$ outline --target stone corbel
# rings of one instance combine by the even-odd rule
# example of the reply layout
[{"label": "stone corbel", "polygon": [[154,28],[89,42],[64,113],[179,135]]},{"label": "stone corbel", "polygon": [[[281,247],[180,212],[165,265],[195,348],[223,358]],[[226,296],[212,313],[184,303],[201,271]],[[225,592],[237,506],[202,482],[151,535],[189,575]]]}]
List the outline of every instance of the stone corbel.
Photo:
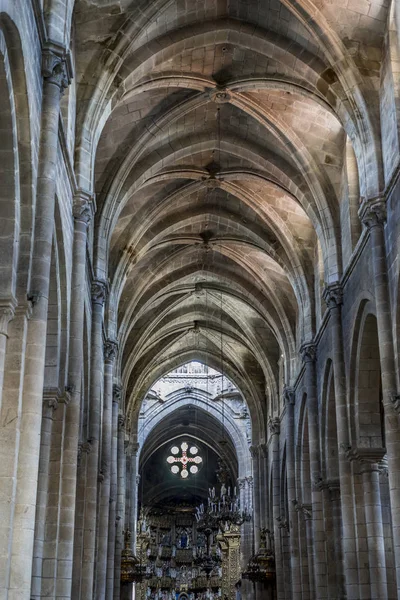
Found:
[{"label": "stone corbel", "polygon": [[106,340],[104,344],[104,357],[105,361],[113,362],[117,354],[118,348],[118,343],[114,340]]},{"label": "stone corbel", "polygon": [[307,504],[301,503],[296,499],[292,500],[292,502],[294,505],[296,512],[303,515],[305,519],[310,519],[312,516],[312,508],[310,504]]},{"label": "stone corbel", "polygon": [[361,222],[369,229],[378,226],[383,227],[386,221],[387,217],[386,199],[382,196],[377,197],[368,200],[364,198],[361,199],[361,205],[358,212]]},{"label": "stone corbel", "polygon": [[294,405],[295,403],[295,393],[294,389],[285,385],[283,388],[282,393],[285,406],[286,405]]},{"label": "stone corbel", "polygon": [[122,390],[120,385],[114,384],[113,387],[113,401],[117,403],[118,404],[120,403],[122,395]]},{"label": "stone corbel", "polygon": [[323,298],[329,310],[341,306],[343,302],[343,292],[342,287],[340,283],[336,282],[337,283],[327,284],[325,287],[323,293]]},{"label": "stone corbel", "polygon": [[286,518],[281,516],[280,516],[276,518],[276,520],[278,524],[278,528],[287,532],[288,534],[289,532],[289,524]]},{"label": "stone corbel", "polygon": [[400,414],[400,394],[396,392],[395,392],[390,395],[390,400],[396,412]]},{"label": "stone corbel", "polygon": [[96,211],[96,207],[95,198],[94,194],[84,190],[80,189],[75,193],[73,204],[73,216],[76,221],[81,222],[88,226],[94,215]]},{"label": "stone corbel", "polygon": [[93,280],[91,287],[91,292],[92,300],[93,304],[97,304],[103,306],[106,299],[107,293],[107,283],[103,280]]},{"label": "stone corbel", "polygon": [[347,457],[350,462],[358,462],[361,468],[361,472],[379,471],[379,464],[382,460],[386,454],[386,448],[359,448],[355,447],[349,449],[346,454]]},{"label": "stone corbel", "polygon": [[302,358],[303,362],[307,363],[308,362],[314,362],[316,359],[316,345],[312,342],[307,342],[302,344],[300,348],[300,354]]},{"label": "stone corbel", "polygon": [[9,323],[14,318],[15,314],[15,310],[18,302],[14,299],[2,299],[0,302],[0,335],[7,336]]},{"label": "stone corbel", "polygon": [[271,418],[269,422],[269,427],[271,435],[279,435],[280,433],[280,422],[279,418]]},{"label": "stone corbel", "polygon": [[63,46],[53,41],[49,40],[45,42],[42,54],[42,74],[44,79],[53,83],[59,87],[61,92],[69,86],[73,77],[73,70],[70,52]]}]

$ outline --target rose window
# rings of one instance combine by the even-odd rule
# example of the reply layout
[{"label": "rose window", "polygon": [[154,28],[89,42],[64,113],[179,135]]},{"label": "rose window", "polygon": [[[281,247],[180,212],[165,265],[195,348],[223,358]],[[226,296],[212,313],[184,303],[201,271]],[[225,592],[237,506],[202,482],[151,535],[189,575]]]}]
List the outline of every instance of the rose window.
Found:
[{"label": "rose window", "polygon": [[176,475],[180,474],[181,478],[186,479],[188,478],[189,474],[195,475],[198,471],[203,462],[202,458],[199,454],[199,449],[194,445],[189,446],[185,441],[179,446],[174,446],[170,449],[171,455],[167,457],[167,462],[171,467],[171,472]]}]

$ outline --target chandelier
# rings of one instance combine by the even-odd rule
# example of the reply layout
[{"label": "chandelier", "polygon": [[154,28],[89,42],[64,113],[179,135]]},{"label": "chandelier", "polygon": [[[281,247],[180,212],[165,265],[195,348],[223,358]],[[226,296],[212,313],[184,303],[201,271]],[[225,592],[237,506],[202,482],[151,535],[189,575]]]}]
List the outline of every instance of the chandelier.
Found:
[{"label": "chandelier", "polygon": [[274,581],[275,577],[275,560],[273,551],[267,548],[266,538],[268,533],[266,529],[262,529],[260,536],[260,547],[256,555],[251,558],[244,573],[242,575],[243,578],[256,582],[268,583]]},{"label": "chandelier", "polygon": [[220,482],[220,490],[217,494],[215,487],[209,488],[209,492],[207,506],[203,503],[196,508],[196,518],[198,529],[204,531],[209,534],[214,531],[228,531],[233,526],[240,526],[252,520],[252,511],[246,506],[242,508],[240,504],[240,499],[235,486],[233,490],[227,485],[228,479],[228,470],[223,462],[220,460],[217,475]]}]

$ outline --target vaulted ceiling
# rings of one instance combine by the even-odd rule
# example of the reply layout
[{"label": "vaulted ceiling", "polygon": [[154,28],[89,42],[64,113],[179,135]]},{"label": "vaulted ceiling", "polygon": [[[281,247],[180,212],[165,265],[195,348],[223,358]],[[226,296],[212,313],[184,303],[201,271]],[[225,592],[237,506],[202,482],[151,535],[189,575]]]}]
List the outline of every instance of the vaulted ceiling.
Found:
[{"label": "vaulted ceiling", "polygon": [[[245,395],[254,419],[262,426],[276,401],[280,358],[284,358],[286,382],[297,370],[299,344],[313,337],[318,323],[320,280],[334,281],[343,271],[341,239],[343,197],[377,191],[382,177],[376,164],[379,153],[377,85],[387,8],[381,0],[333,2],[326,0],[190,0],[123,1],[82,0],[76,5],[75,21],[76,69],[78,104],[76,161],[78,165],[90,145],[96,158],[86,179],[95,181],[97,208],[95,239],[96,269],[110,280],[112,311],[109,327],[119,339],[122,376],[132,415],[155,378],[194,357],[225,371]],[[360,189],[349,190],[351,174],[348,170],[350,154],[359,172]]]}]

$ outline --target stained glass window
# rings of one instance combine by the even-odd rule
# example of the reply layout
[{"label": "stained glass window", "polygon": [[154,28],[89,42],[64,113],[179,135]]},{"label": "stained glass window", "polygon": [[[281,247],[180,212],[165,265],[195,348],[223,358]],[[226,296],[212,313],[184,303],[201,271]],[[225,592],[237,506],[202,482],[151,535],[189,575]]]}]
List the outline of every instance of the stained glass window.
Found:
[{"label": "stained glass window", "polygon": [[203,459],[199,454],[199,449],[194,445],[189,446],[188,442],[182,442],[179,449],[179,446],[174,446],[170,449],[171,455],[168,455],[167,462],[171,467],[171,472],[176,475],[180,474],[182,479],[187,479],[190,473],[194,475],[198,473],[200,465],[203,463]]}]

